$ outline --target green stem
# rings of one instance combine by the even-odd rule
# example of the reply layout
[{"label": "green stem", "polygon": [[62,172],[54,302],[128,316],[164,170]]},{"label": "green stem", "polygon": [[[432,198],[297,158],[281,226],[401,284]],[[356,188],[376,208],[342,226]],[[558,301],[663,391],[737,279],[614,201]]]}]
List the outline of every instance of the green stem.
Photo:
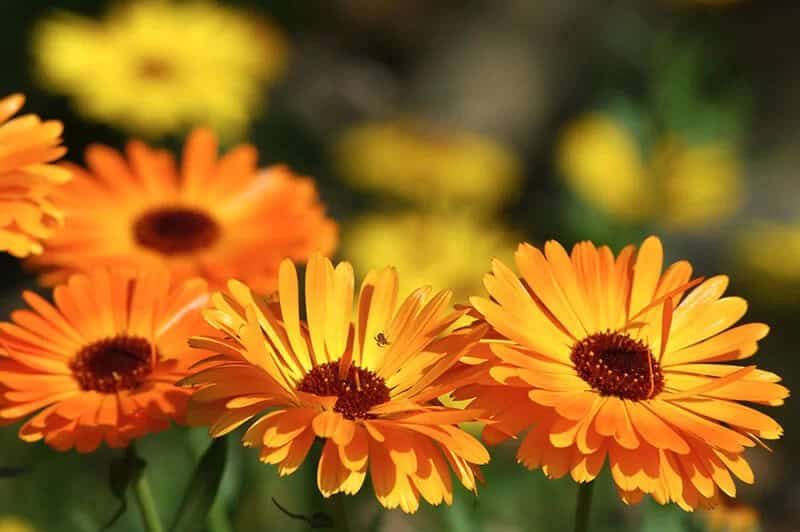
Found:
[{"label": "green stem", "polygon": [[332,497],[333,507],[334,530],[338,532],[349,532],[350,530],[345,503],[346,495],[342,494],[339,494]]},{"label": "green stem", "polygon": [[592,494],[594,482],[581,483],[579,484],[576,511],[575,532],[586,532],[588,529],[589,517],[592,499]]},{"label": "green stem", "polygon": [[[208,512],[206,523],[208,532],[234,532],[234,528],[231,523],[228,513],[228,502],[223,494],[218,492],[212,505]],[[200,438],[193,437],[193,433],[188,433],[187,442],[196,459],[200,460],[209,444],[209,438],[205,435]]]},{"label": "green stem", "polygon": [[207,524],[210,532],[234,532],[227,515],[226,506],[221,498],[218,498],[212,506],[207,519]]},{"label": "green stem", "polygon": [[144,469],[138,475],[134,482],[134,494],[147,532],[163,532],[164,530],[158,515],[157,511],[150,487]]}]

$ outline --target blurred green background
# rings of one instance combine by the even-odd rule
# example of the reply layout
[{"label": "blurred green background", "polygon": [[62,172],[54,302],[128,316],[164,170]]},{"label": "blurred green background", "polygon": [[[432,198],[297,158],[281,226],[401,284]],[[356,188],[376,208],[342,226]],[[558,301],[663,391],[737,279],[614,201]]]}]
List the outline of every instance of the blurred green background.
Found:
[{"label": "blurred green background", "polygon": [[[800,5],[794,2],[519,0],[397,0],[301,2],[241,0],[217,3],[218,8],[244,13],[247,21],[268,21],[274,36],[255,59],[286,66],[257,74],[227,72],[224,63],[195,75],[211,90],[226,79],[231,87],[252,83],[258,96],[236,112],[243,117],[223,135],[226,146],[249,141],[259,148],[262,163],[286,162],[298,173],[315,177],[329,212],[341,225],[340,259],[353,259],[358,272],[388,263],[397,264],[406,290],[423,281],[453,288],[461,300],[481,290],[479,281],[492,256],[509,257],[517,241],[573,243],[586,238],[618,248],[654,233],[664,238],[668,259],[690,258],[699,274],[729,273],[732,292],[751,301],[748,319],[773,326],[754,362],[782,375],[791,390],[799,375],[800,245],[800,62],[797,58]],[[178,150],[190,124],[215,123],[213,113],[155,132],[138,130],[130,120],[93,115],[77,102],[82,89],[133,101],[144,118],[173,101],[138,102],[135,86],[101,86],[93,76],[92,54],[79,47],[42,44],[43,22],[68,12],[103,24],[111,4],[97,0],[0,1],[0,95],[23,91],[29,98],[25,110],[64,122],[68,158],[80,163],[85,146],[97,141],[121,148],[129,137],[144,134],[150,142]],[[576,486],[570,479],[552,481],[516,466],[513,447],[500,447],[485,471],[486,481],[477,498],[459,488],[453,508],[423,508],[414,516],[381,511],[368,483],[348,504],[356,530],[494,532],[565,530],[571,526]],[[0,532],[32,530],[63,532],[96,530],[114,513],[117,503],[108,488],[108,465],[117,452],[104,449],[87,456],[22,443],[11,426],[0,431],[1,465],[29,468],[21,477],[0,480]],[[222,497],[235,531],[309,530],[274,508],[271,497],[298,514],[329,510],[315,488],[313,459],[290,478],[279,479],[273,467],[259,464],[256,453],[231,444]],[[763,531],[799,531],[800,483],[792,472],[800,463],[800,419],[789,405],[770,412],[787,430],[771,454],[756,448],[750,456],[757,477],[756,486],[740,486],[739,499],[757,510]],[[169,522],[206,440],[202,430],[179,429],[141,441],[160,510]],[[708,529],[708,518],[646,501],[638,507],[624,507],[606,474],[599,479],[591,530],[672,531]],[[19,289],[36,287],[32,274],[10,256],[0,256],[0,311],[3,317],[20,304]],[[72,62],[85,68],[71,84],[48,81],[48,65]],[[110,531],[139,530],[138,514],[131,510]],[[155,32],[149,53],[169,53],[169,38]],[[200,57],[215,55],[214,33],[194,52]],[[234,25],[213,29],[221,35],[242,29]]]}]

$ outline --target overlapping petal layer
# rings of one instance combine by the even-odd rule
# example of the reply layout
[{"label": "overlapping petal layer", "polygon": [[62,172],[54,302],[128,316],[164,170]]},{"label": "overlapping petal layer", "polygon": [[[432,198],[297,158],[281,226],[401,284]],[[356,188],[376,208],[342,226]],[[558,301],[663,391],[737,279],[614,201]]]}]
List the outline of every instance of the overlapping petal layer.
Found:
[{"label": "overlapping petal layer", "polygon": [[457,398],[475,398],[470,407],[490,411],[496,422],[484,430],[487,443],[496,443],[527,430],[518,450],[518,460],[528,468],[541,468],[548,477],[557,478],[569,473],[578,482],[592,481],[607,462],[622,499],[634,503],[649,493],[660,503],[675,502],[687,510],[713,503],[720,493],[735,496],[734,477],[751,484],[754,476],[742,452],[765,439],[778,439],[783,431],[773,419],[744,403],[777,407],[789,393],[776,374],[749,366],[731,363],[751,357],[769,328],[759,323],[736,325],[748,308],[743,298],[723,297],[729,279],[723,276],[692,280],[692,266],[681,260],[664,269],[661,241],[651,236],[637,251],[630,245],[615,257],[609,248],[581,242],[568,254],[557,242],[548,242],[542,250],[523,243],[515,254],[519,275],[497,260],[483,281],[492,299],[472,298],[474,308],[496,332],[485,340],[492,349],[481,366],[488,368],[481,381],[458,390]]},{"label": "overlapping petal layer", "polygon": [[62,123],[55,121],[41,121],[38,116],[30,114],[12,118],[21,108],[25,100],[22,95],[17,94],[0,99],[0,249],[18,257],[25,257],[31,254],[39,254],[43,251],[42,241],[50,237],[63,218],[61,213],[51,201],[51,191],[55,186],[68,180],[70,176],[68,171],[50,164],[65,154],[67,149],[61,146]]},{"label": "overlapping petal layer", "polygon": [[165,270],[137,274],[101,269],[88,275],[75,274],[65,284],[55,287],[53,305],[31,291],[22,294],[31,309],[12,312],[11,321],[0,324],[0,424],[26,419],[19,432],[20,438],[29,442],[42,440],[57,450],[77,449],[80,453],[94,451],[104,440],[110,447],[124,447],[133,439],[168,427],[171,421],[183,422],[189,391],[174,385],[203,354],[186,346],[186,337],[204,326],[200,309],[208,303],[206,283],[200,279],[174,283]]},{"label": "overlapping petal layer", "polygon": [[66,213],[65,226],[54,235],[46,255],[36,260],[36,264],[49,270],[48,280],[61,280],[68,273],[98,266],[134,266],[144,269],[166,265],[179,278],[204,277],[213,285],[220,286],[231,277],[243,279],[259,292],[273,290],[276,286],[278,263],[287,256],[304,261],[312,251],[332,252],[336,244],[336,226],[325,214],[312,179],[294,176],[284,166],[273,166],[263,170],[257,170],[257,151],[251,146],[239,146],[218,158],[216,138],[209,130],[198,129],[187,140],[180,168],[168,152],[151,148],[136,140],[127,146],[126,157],[105,146],[94,145],[86,151],[87,169],[69,164],[75,178],[58,192],[57,200]]},{"label": "overlapping petal layer", "polygon": [[193,346],[217,352],[217,365],[188,378],[184,383],[202,385],[191,398],[189,422],[209,425],[212,436],[221,436],[254,419],[242,440],[245,446],[259,448],[261,461],[277,465],[281,476],[294,472],[305,459],[316,436],[325,441],[318,467],[318,487],[323,495],[358,492],[369,472],[377,498],[386,507],[416,512],[421,497],[432,504],[452,501],[451,469],[466,488],[476,490],[477,466],[490,460],[482,444],[455,425],[478,418],[476,411],[443,407],[436,399],[472,377],[466,373],[446,373],[466,350],[478,340],[482,331],[442,336],[462,313],[449,311],[450,292],[444,291],[431,296],[429,288],[420,288],[398,304],[398,276],[392,268],[368,273],[356,297],[352,267],[345,261],[334,267],[329,260],[316,253],[309,261],[305,277],[305,321],[301,321],[298,279],[294,264],[287,259],[280,266],[278,299],[259,299],[245,284],[231,280],[228,292],[215,294],[206,318],[219,334],[192,338]]}]

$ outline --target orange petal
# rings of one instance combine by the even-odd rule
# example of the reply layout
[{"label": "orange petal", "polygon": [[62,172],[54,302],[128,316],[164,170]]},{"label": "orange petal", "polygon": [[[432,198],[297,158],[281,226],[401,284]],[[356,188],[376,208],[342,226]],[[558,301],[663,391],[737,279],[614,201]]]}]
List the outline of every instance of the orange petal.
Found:
[{"label": "orange petal", "polygon": [[755,432],[758,436],[769,439],[777,439],[783,434],[783,430],[777,422],[768,416],[758,411],[735,402],[713,399],[698,398],[676,401],[677,405],[698,414],[718,420],[732,426]]},{"label": "orange petal", "polygon": [[663,249],[660,241],[657,237],[651,236],[644,241],[639,249],[633,269],[633,278],[631,288],[629,315],[634,316],[652,301],[661,273],[663,262]]},{"label": "orange petal", "polygon": [[689,433],[715,447],[732,452],[741,452],[744,447],[753,445],[749,439],[734,431],[717,424],[665,401],[659,400],[652,400],[647,403],[656,415],[682,430]]},{"label": "orange petal", "polygon": [[366,465],[369,454],[369,437],[366,431],[363,427],[356,425],[353,437],[348,445],[338,447],[340,460],[345,467],[352,471],[362,471]]},{"label": "orange petal", "polygon": [[569,332],[574,340],[587,334],[575,312],[567,300],[559,286],[552,267],[540,250],[524,242],[519,246],[515,255],[516,263],[526,282],[554,316],[565,330]]},{"label": "orange petal", "polygon": [[347,445],[353,437],[355,432],[355,424],[350,420],[345,419],[341,414],[331,411],[324,411],[316,416],[313,420],[312,426],[317,436],[323,438],[328,438],[333,439],[338,445]]},{"label": "orange petal", "polygon": [[668,351],[661,363],[666,367],[694,362],[717,360],[722,361],[744,358],[736,355],[736,351],[751,345],[765,337],[769,331],[769,327],[761,323],[749,323],[729,329],[703,341],[679,350]]},{"label": "orange petal", "polygon": [[598,433],[604,436],[613,436],[622,447],[629,449],[636,449],[639,445],[639,440],[634,430],[626,410],[624,401],[615,397],[609,397],[599,412],[595,420],[595,426]]},{"label": "orange petal", "polygon": [[325,444],[321,455],[317,470],[317,482],[319,489],[323,496],[328,497],[340,491],[343,485],[349,477],[350,471],[342,465],[339,456],[336,443],[332,440],[328,439]]},{"label": "orange petal", "polygon": [[315,439],[314,430],[307,429],[288,444],[289,448],[285,459],[279,463],[279,475],[284,476],[290,474],[297,470],[305,459]]},{"label": "orange petal", "polygon": [[625,403],[627,412],[630,415],[632,424],[639,435],[649,444],[659,449],[666,450],[671,450],[681,454],[689,453],[690,449],[684,438],[642,403],[626,400]]}]

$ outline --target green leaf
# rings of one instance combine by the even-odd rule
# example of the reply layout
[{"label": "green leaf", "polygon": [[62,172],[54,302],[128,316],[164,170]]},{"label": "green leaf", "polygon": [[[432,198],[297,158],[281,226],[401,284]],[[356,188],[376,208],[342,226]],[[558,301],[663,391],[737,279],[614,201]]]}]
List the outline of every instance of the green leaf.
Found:
[{"label": "green leaf", "polygon": [[126,492],[128,488],[142,473],[147,463],[136,454],[134,448],[130,446],[122,457],[115,458],[111,461],[109,469],[109,486],[112,493],[120,502],[120,507],[110,519],[100,530],[106,530],[115,524],[127,510],[127,505]]},{"label": "green leaf", "polygon": [[195,471],[185,494],[174,522],[170,528],[170,532],[194,532],[205,529],[207,516],[216,497],[225,468],[227,453],[226,438],[219,438],[214,440],[202,457]]}]

